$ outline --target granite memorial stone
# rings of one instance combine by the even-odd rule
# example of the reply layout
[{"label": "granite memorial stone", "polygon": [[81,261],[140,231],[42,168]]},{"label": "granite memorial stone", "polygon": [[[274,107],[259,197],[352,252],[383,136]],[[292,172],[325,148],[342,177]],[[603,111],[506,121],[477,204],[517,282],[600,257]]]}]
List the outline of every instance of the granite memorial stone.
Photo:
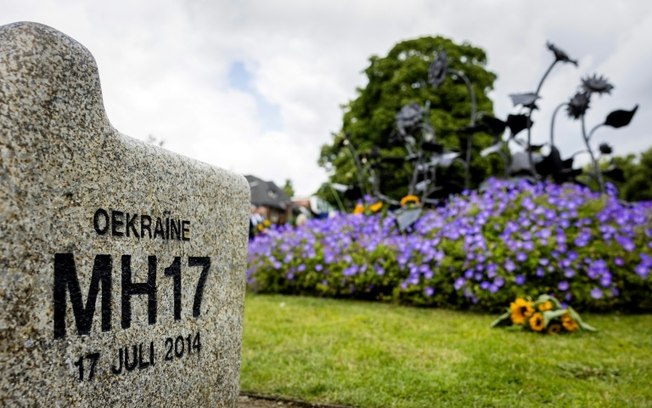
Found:
[{"label": "granite memorial stone", "polygon": [[245,178],[123,136],[112,128],[104,112],[96,65],[90,53],[76,41],[47,26],[33,23],[16,23],[0,27],[0,361],[0,406],[95,407],[138,406],[165,407],[234,407],[238,396],[249,208],[249,188]]}]

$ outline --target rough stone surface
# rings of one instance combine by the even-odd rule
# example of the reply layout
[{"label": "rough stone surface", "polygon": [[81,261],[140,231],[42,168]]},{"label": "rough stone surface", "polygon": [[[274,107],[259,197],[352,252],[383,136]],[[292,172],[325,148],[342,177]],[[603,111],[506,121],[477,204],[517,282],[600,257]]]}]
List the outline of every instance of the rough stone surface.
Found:
[{"label": "rough stone surface", "polygon": [[[104,112],[96,65],[90,53],[74,40],[49,27],[33,23],[18,23],[0,27],[0,312],[0,406],[97,407],[138,406],[167,407],[236,406],[238,393],[246,259],[249,188],[244,178],[123,136],[112,128]],[[155,228],[157,218],[186,230],[169,237]],[[195,315],[198,286],[207,257],[210,261],[200,305]],[[128,348],[130,371],[118,365],[119,350]],[[77,317],[73,311],[74,272],[79,282]],[[92,316],[89,334],[79,334],[87,317]],[[90,302],[94,267],[96,274],[94,303]],[[133,351],[143,354],[134,368]],[[149,215],[152,227],[145,229],[146,219]],[[131,319],[125,316],[125,309],[131,310]],[[175,307],[175,292],[181,295]]]}]

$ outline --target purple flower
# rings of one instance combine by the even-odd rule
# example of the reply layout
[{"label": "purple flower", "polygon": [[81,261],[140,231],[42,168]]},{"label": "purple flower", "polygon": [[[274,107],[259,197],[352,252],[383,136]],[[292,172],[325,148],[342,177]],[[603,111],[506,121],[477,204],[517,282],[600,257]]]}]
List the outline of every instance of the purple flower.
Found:
[{"label": "purple flower", "polygon": [[546,240],[551,237],[552,233],[550,229],[548,228],[543,228],[536,234],[540,239],[545,240]]},{"label": "purple flower", "polygon": [[507,258],[504,264],[504,267],[507,271],[511,273],[512,272],[516,269],[514,262],[509,258]]},{"label": "purple flower", "polygon": [[383,267],[379,265],[375,265],[374,268],[378,276],[383,276],[385,272],[384,268]]},{"label": "purple flower", "polygon": [[461,278],[456,279],[455,283],[454,284],[454,288],[457,290],[459,290],[465,285],[466,281],[465,279],[460,277]]},{"label": "purple flower", "polygon": [[581,247],[585,247],[588,243],[588,239],[582,236],[580,236],[576,238],[574,242],[576,246]]},{"label": "purple flower", "polygon": [[600,279],[600,285],[604,287],[607,287],[611,285],[612,281],[612,277],[610,273],[606,273],[602,275]]},{"label": "purple flower", "polygon": [[318,272],[322,271],[323,270],[323,266],[320,264],[316,264],[315,266],[315,270]]},{"label": "purple flower", "polygon": [[435,289],[431,287],[426,287],[424,290],[424,294],[428,297],[432,297],[434,295],[435,291]]},{"label": "purple flower", "polygon": [[345,276],[352,276],[358,273],[358,266],[354,264],[344,269],[343,274]]},{"label": "purple flower", "polygon": [[561,291],[567,291],[569,288],[569,283],[566,281],[560,281],[558,285],[558,289]]},{"label": "purple flower", "polygon": [[517,275],[515,278],[515,283],[520,286],[524,284],[526,279],[524,275]]},{"label": "purple flower", "polygon": [[564,270],[564,276],[569,279],[575,276],[575,270],[569,268]]},{"label": "purple flower", "polygon": [[523,249],[528,252],[530,252],[534,250],[535,246],[534,242],[532,241],[524,241],[523,244]]},{"label": "purple flower", "polygon": [[600,299],[603,297],[603,293],[601,289],[597,288],[593,288],[590,293],[592,298],[595,299]]},{"label": "purple flower", "polygon": [[629,252],[631,252],[635,250],[635,246],[633,242],[630,238],[623,236],[618,235],[617,237],[616,235],[616,240],[620,246],[624,249]]},{"label": "purple flower", "polygon": [[649,275],[650,271],[650,268],[643,263],[639,263],[635,268],[635,273],[642,278],[646,280]]},{"label": "purple flower", "polygon": [[516,255],[516,260],[519,262],[525,262],[527,260],[527,256],[526,254],[522,252],[518,252]]},{"label": "purple flower", "polygon": [[486,268],[486,272],[488,277],[491,278],[495,277],[497,272],[497,265],[492,262],[488,264]]}]

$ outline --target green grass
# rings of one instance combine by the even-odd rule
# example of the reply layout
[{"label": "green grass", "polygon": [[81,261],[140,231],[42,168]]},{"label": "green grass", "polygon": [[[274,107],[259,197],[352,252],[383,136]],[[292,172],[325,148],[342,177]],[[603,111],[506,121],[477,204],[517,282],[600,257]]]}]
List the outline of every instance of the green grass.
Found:
[{"label": "green grass", "polygon": [[385,304],[325,299],[247,294],[241,377],[241,390],[317,402],[367,407],[536,407],[544,405],[570,407],[652,407],[652,315],[583,315],[584,320],[600,330],[596,333],[547,336],[508,329],[492,329],[488,327],[496,316],[437,309],[416,309]]}]

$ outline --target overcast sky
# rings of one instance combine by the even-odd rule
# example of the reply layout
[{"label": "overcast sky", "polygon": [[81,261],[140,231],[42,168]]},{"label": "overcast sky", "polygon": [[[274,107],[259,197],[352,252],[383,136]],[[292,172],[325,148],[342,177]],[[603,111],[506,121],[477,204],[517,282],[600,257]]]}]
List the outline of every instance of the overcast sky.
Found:
[{"label": "overcast sky", "polygon": [[[637,102],[640,107],[630,127],[615,130],[604,128],[595,133],[595,142],[611,141],[617,154],[636,153],[652,145],[652,114],[652,0],[562,0],[531,1],[515,0],[403,0],[399,1],[369,0],[271,0],[265,1],[211,0],[85,1],[75,0],[0,0],[0,25],[18,21],[36,21],[58,29],[86,46],[97,59],[108,118],[120,132],[145,141],[151,135],[163,141],[166,149],[243,174],[253,174],[281,185],[289,177],[299,195],[311,194],[328,176],[316,165],[320,148],[341,128],[341,105],[355,97],[355,87],[365,86],[364,70],[371,54],[384,55],[398,41],[430,35],[443,35],[457,42],[467,41],[486,50],[489,69],[499,75],[492,96],[498,118],[515,111],[508,97],[509,93],[533,91],[552,57],[544,45],[549,39],[579,61],[579,68],[566,64],[557,66],[542,89],[541,110],[535,113],[534,142],[546,142],[553,108],[574,94],[581,77],[596,73],[604,75],[616,86],[611,95],[593,99],[587,126],[602,122],[611,109],[631,109]],[[565,115],[558,120],[557,133],[563,156],[583,148],[578,122],[567,121]]]}]

